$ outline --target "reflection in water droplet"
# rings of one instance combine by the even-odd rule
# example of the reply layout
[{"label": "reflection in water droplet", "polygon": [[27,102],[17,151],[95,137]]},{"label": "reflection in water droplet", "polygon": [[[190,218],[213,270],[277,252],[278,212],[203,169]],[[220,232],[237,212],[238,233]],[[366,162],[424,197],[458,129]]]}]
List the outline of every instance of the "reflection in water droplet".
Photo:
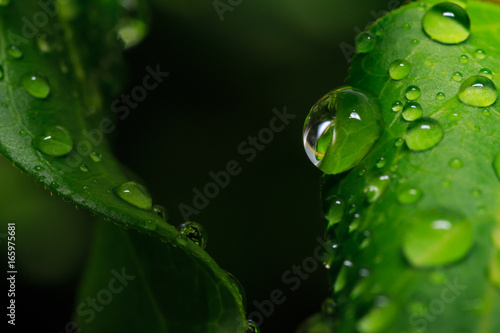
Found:
[{"label": "reflection in water droplet", "polygon": [[28,74],[23,77],[22,82],[23,86],[26,90],[29,93],[33,96],[40,99],[44,99],[49,95],[50,91],[50,87],[46,78],[39,74]]},{"label": "reflection in water droplet", "polygon": [[486,107],[490,106],[495,103],[498,97],[498,93],[495,84],[488,78],[484,76],[478,75],[469,78],[462,83],[459,90],[458,96],[461,101],[465,104],[475,107]]},{"label": "reflection in water droplet", "polygon": [[414,121],[422,117],[423,115],[423,109],[419,103],[415,102],[410,102],[405,105],[402,115],[403,117],[406,121]]},{"label": "reflection in water droplet", "polygon": [[463,258],[469,251],[472,245],[472,227],[469,221],[457,213],[445,210],[432,210],[421,212],[413,218],[409,227],[407,228],[403,242],[403,251],[408,261],[415,267],[431,267],[450,264]]},{"label": "reflection in water droplet", "polygon": [[317,102],[312,108],[306,120],[303,132],[304,146],[309,159],[322,171],[329,174],[337,174],[353,168],[371,149],[382,133],[383,127],[383,121],[377,101],[358,90],[348,87],[344,87],[329,93]]},{"label": "reflection in water droplet", "polygon": [[389,71],[390,77],[395,80],[401,80],[405,78],[410,74],[411,70],[411,64],[407,61],[402,59],[398,59],[393,62],[390,66]]},{"label": "reflection in water droplet", "polygon": [[422,25],[425,32],[430,38],[444,44],[456,44],[461,43],[468,39],[470,32],[470,19],[465,9],[453,3],[443,2],[431,7],[425,14],[422,21]]},{"label": "reflection in water droplet", "polygon": [[207,241],[207,232],[203,226],[195,222],[186,222],[177,227],[177,230],[203,249],[206,247]]},{"label": "reflection in water droplet", "polygon": [[444,131],[441,125],[435,120],[431,118],[421,118],[409,124],[406,134],[405,140],[408,147],[412,150],[417,151],[421,151],[426,150],[432,148],[438,144],[442,139],[444,135]]},{"label": "reflection in water droplet", "polygon": [[421,91],[419,87],[415,86],[411,86],[407,88],[405,92],[405,96],[408,100],[412,101],[418,99],[421,95]]},{"label": "reflection in water droplet", "polygon": [[361,32],[357,37],[355,42],[356,44],[357,51],[360,53],[368,53],[372,51],[375,47],[376,45],[377,39],[374,35],[369,32]]},{"label": "reflection in water droplet", "polygon": [[152,201],[151,197],[146,188],[139,184],[131,181],[132,182],[126,182],[122,184],[114,189],[115,194],[125,201],[139,208],[146,210],[150,210],[152,207]]},{"label": "reflection in water droplet", "polygon": [[66,155],[72,151],[73,147],[73,140],[71,135],[68,130],[63,127],[59,126],[53,126],[45,131],[44,135],[37,137],[33,140],[33,144],[35,148],[44,153],[51,156],[57,157]]}]

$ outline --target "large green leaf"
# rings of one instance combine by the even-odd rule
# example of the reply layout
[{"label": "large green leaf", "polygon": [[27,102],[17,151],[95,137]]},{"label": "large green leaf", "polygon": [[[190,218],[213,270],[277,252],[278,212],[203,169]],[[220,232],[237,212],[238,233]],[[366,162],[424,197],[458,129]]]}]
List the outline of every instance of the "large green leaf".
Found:
[{"label": "large green leaf", "polygon": [[[135,3],[110,0],[47,2],[51,8],[36,2],[2,1],[0,8],[0,62],[2,69],[0,84],[0,152],[21,169],[39,180],[44,186],[67,200],[98,214],[119,225],[133,230],[128,231],[100,226],[97,236],[96,251],[81,297],[85,299],[97,293],[107,274],[106,264],[122,262],[129,270],[141,269],[141,282],[119,296],[133,310],[137,304],[141,304],[141,312],[155,314],[147,332],[179,332],[175,327],[186,326],[185,332],[234,332],[243,329],[244,312],[240,295],[232,280],[201,248],[181,234],[151,209],[141,209],[118,197],[112,190],[121,184],[139,179],[124,168],[111,153],[106,136],[114,131],[112,99],[123,85],[123,70],[120,59],[122,41],[128,46],[137,41],[127,28],[136,29],[143,35],[145,28],[143,2],[138,8],[126,9],[120,5]],[[94,332],[104,331],[108,328],[125,331],[143,320],[136,316],[121,317],[122,310],[111,306],[107,312],[98,314],[98,319],[82,324]],[[148,71],[158,73],[149,75],[159,82],[166,78],[159,65],[152,65]],[[55,145],[50,149],[41,148],[49,135]],[[32,77],[43,77],[50,89],[39,81],[33,82]],[[195,312],[189,310],[189,304],[196,304]],[[148,275],[147,269],[155,270],[153,276]],[[130,253],[135,253],[136,257],[129,258]],[[137,236],[137,230],[145,234]]]},{"label": "large green leaf", "polygon": [[[467,1],[467,9],[471,22],[471,35],[464,43],[450,45],[443,44],[431,39],[422,28],[422,19],[427,10],[440,1],[412,2],[380,19],[369,29],[377,38],[377,45],[372,52],[355,54],[346,84],[378,97],[385,123],[384,132],[369,154],[350,172],[339,176],[324,176],[322,187],[322,196],[327,218],[343,216],[341,221],[330,218],[327,236],[338,245],[336,253],[329,259],[329,272],[334,292],[336,324],[335,332],[500,332],[500,295],[499,274],[500,180],[493,167],[495,155],[500,151],[500,102],[486,108],[468,106],[458,99],[459,88],[464,81],[486,68],[492,71],[491,77],[498,89],[500,85],[500,6],[488,2]],[[412,85],[418,86],[423,94],[416,100],[424,109],[424,116],[437,120],[444,130],[444,139],[426,151],[409,150],[407,130],[411,123],[402,118],[402,111],[394,112],[391,107],[396,100],[405,103],[405,90]],[[411,74],[400,80],[392,80],[389,74],[389,66],[399,58],[411,63]],[[459,82],[451,78],[459,71],[464,78]],[[443,92],[446,98],[436,96]],[[466,1],[453,1],[462,5]]]}]

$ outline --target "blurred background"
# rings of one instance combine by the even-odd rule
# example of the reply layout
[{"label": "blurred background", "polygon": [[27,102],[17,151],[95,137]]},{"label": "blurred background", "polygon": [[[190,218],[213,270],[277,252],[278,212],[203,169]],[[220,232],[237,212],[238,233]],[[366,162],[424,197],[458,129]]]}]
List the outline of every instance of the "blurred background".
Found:
[{"label": "blurred background", "polygon": [[[192,206],[194,188],[201,190],[211,179],[208,173],[224,170],[228,161],[237,160],[243,168],[241,174],[232,177],[229,185],[201,211],[190,219],[204,225],[209,233],[207,251],[222,267],[236,276],[246,290],[249,314],[256,309],[254,303],[268,299],[273,290],[282,289],[286,299],[261,326],[263,332],[293,332],[306,317],[320,310],[321,302],[329,293],[325,271],[321,266],[302,280],[299,288],[293,292],[282,277],[285,272],[312,255],[317,245],[316,238],[324,233],[319,200],[320,171],[309,161],[303,149],[301,131],[307,113],[316,100],[329,91],[343,84],[348,68],[347,54],[352,51],[355,36],[383,12],[402,3],[396,0],[310,1],[300,0],[232,1],[231,10],[217,10],[213,4],[226,2],[198,1],[159,1],[153,6],[151,32],[141,44],[124,52],[130,71],[125,94],[143,81],[146,65],[155,68],[157,64],[171,75],[156,89],[124,120],[118,120],[114,151],[123,162],[144,179],[155,201],[168,209],[170,224],[180,224],[184,219],[177,207],[182,203]],[[75,291],[85,266],[92,234],[93,218],[90,213],[75,208],[36,184],[34,180],[16,170],[3,156],[0,160],[0,219],[3,224],[12,221],[17,223],[17,259],[19,268],[17,301],[19,322],[33,323],[39,332],[62,332],[73,311]],[[295,118],[249,162],[238,151],[239,145],[269,126],[275,108],[281,111],[285,107]],[[6,246],[3,229],[0,233],[1,248]]]}]

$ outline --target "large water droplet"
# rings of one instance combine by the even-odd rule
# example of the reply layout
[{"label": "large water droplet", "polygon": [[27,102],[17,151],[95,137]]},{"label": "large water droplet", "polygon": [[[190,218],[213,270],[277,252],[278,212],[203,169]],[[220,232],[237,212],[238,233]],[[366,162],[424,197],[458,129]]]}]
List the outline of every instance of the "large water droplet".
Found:
[{"label": "large water droplet", "polygon": [[407,259],[413,266],[420,267],[432,267],[442,265],[450,264],[463,258],[469,251],[472,245],[472,228],[470,222],[468,221],[459,214],[445,210],[431,210],[422,212],[413,218],[410,225],[406,231],[403,243],[403,251]]},{"label": "large water droplet", "polygon": [[398,59],[393,62],[390,66],[389,71],[390,77],[395,80],[401,80],[405,78],[410,74],[411,70],[411,64],[407,61],[402,59]]},{"label": "large water droplet", "polygon": [[430,38],[444,44],[456,44],[461,43],[468,39],[470,32],[470,19],[465,9],[455,4],[447,2],[444,2],[431,7],[425,14],[422,21],[422,25],[425,32]]},{"label": "large water droplet", "polygon": [[372,51],[375,47],[377,42],[377,40],[375,36],[369,32],[361,32],[357,37],[355,42],[356,44],[357,51],[360,53],[368,53]]},{"label": "large water droplet", "polygon": [[375,100],[364,93],[351,87],[343,87],[328,94],[318,101],[312,108],[306,120],[303,132],[304,146],[309,159],[322,171],[329,174],[337,174],[352,168],[369,152],[382,133],[383,127],[383,122],[379,106]]},{"label": "large water droplet", "polygon": [[414,102],[410,102],[406,104],[404,109],[402,113],[403,118],[407,121],[414,121],[422,117],[423,115],[423,109],[419,103]]},{"label": "large water droplet", "polygon": [[361,318],[357,324],[357,328],[360,333],[379,333],[386,332],[397,316],[398,311],[398,307],[394,303],[390,301],[385,297],[381,296],[377,298],[375,306],[365,315]]},{"label": "large water droplet", "polygon": [[131,181],[122,184],[114,189],[115,194],[125,201],[139,208],[146,210],[150,210],[152,207],[152,200],[150,195],[145,187],[141,185]]},{"label": "large water droplet", "polygon": [[59,126],[53,126],[45,131],[44,135],[37,137],[33,140],[33,144],[35,148],[44,153],[48,155],[57,157],[66,155],[72,151],[73,147],[73,140],[71,135],[68,130],[63,127]]},{"label": "large water droplet", "polygon": [[498,93],[495,85],[490,79],[486,77],[481,75],[477,75],[469,78],[462,83],[459,90],[458,96],[461,101],[465,104],[475,107],[486,107],[490,106],[495,103],[498,97]]},{"label": "large water droplet", "polygon": [[418,99],[421,95],[421,91],[419,87],[415,86],[411,86],[407,88],[405,92],[405,96],[408,100],[412,101]]},{"label": "large water droplet", "polygon": [[195,222],[186,222],[177,227],[177,230],[203,249],[206,247],[207,241],[207,232],[203,226]]},{"label": "large water droplet", "polygon": [[429,149],[437,145],[442,139],[444,135],[444,131],[441,125],[435,120],[431,118],[420,118],[409,125],[406,133],[405,140],[408,147],[412,150],[417,151],[421,151]]},{"label": "large water droplet", "polygon": [[44,99],[49,95],[50,91],[50,87],[45,77],[39,74],[28,74],[23,77],[22,82],[23,86],[26,90],[29,93],[33,96],[40,99]]},{"label": "large water droplet", "polygon": [[8,49],[7,47],[7,54],[11,56],[13,58],[18,59],[22,57],[23,56],[23,52],[19,47],[15,45],[11,45]]}]

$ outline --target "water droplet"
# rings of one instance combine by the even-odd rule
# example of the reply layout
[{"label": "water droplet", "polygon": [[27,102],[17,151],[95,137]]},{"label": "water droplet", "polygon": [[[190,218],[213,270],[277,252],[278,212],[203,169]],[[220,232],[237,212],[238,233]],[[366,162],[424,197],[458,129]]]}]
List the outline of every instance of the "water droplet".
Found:
[{"label": "water droplet", "polygon": [[478,75],[481,75],[486,77],[490,79],[494,78],[493,77],[493,74],[491,70],[487,68],[483,68],[479,70]]},{"label": "water droplet", "polygon": [[470,35],[470,19],[465,9],[455,4],[447,2],[443,2],[431,7],[425,14],[422,21],[422,25],[425,32],[430,38],[444,44],[456,44],[464,42]]},{"label": "water droplet", "polygon": [[245,333],[260,333],[260,329],[258,325],[254,321],[250,320],[248,320],[246,324],[246,329]]},{"label": "water droplet", "polygon": [[44,170],[44,168],[43,167],[38,165],[39,166],[35,166],[34,169],[36,172],[40,172]]},{"label": "water droplet", "polygon": [[336,224],[342,221],[345,211],[345,203],[343,199],[336,195],[330,197],[326,200],[327,204],[324,207],[324,216],[330,225]]},{"label": "water droplet", "polygon": [[414,45],[418,45],[419,44],[419,40],[417,39],[412,39],[411,43]]},{"label": "water droplet", "polygon": [[390,77],[395,80],[401,80],[405,78],[410,74],[411,70],[411,64],[407,61],[402,59],[398,59],[393,62],[390,66],[389,71]]},{"label": "water droplet", "polygon": [[[386,332],[397,316],[398,311],[398,307],[394,303],[390,301],[385,297],[379,296],[375,302],[376,302],[375,306],[365,315],[359,320],[356,326],[360,333],[379,333]],[[377,300],[382,298],[384,300]]]},{"label": "water droplet", "polygon": [[47,36],[45,35],[39,35],[36,40],[39,50],[43,53],[48,53],[51,51],[51,47],[48,41],[47,40]]},{"label": "water droplet", "polygon": [[349,270],[352,266],[352,262],[345,260],[347,261],[344,261],[338,274],[335,281],[334,288],[334,292],[337,293],[343,289],[347,281],[347,276],[348,268]]},{"label": "water droplet", "polygon": [[498,152],[495,156],[493,162],[493,167],[499,179],[500,179],[500,152]]},{"label": "water droplet", "polygon": [[155,204],[152,209],[153,209],[153,213],[154,212],[158,215],[165,221],[167,220],[167,211],[165,207],[161,205]]},{"label": "water droplet", "polygon": [[73,140],[71,135],[68,130],[63,127],[59,126],[54,126],[45,131],[44,135],[37,137],[33,140],[33,144],[35,148],[44,153],[51,156],[57,157],[66,155],[72,151],[73,147]]},{"label": "water droplet", "polygon": [[383,168],[385,166],[386,162],[384,158],[385,157],[381,157],[379,161],[377,162],[376,167],[379,168]]},{"label": "water droplet", "polygon": [[357,51],[360,53],[368,53],[372,51],[375,47],[377,42],[377,38],[372,34],[369,32],[361,32],[357,37],[355,42],[356,44]]},{"label": "water droplet", "polygon": [[495,84],[488,78],[484,76],[477,75],[469,78],[462,83],[459,90],[458,96],[461,101],[465,104],[475,107],[486,107],[490,106],[495,103],[498,97],[498,93]]},{"label": "water droplet", "polygon": [[101,154],[96,152],[92,152],[90,155],[91,159],[95,162],[100,162],[102,157],[102,155]]},{"label": "water droplet", "polygon": [[337,305],[333,298],[329,297],[322,302],[321,309],[322,313],[327,316],[332,316],[336,314],[336,307]]},{"label": "water droplet", "polygon": [[84,185],[82,189],[84,190],[88,190],[90,187],[88,185]]},{"label": "water droplet", "polygon": [[397,195],[398,201],[402,204],[413,204],[419,201],[422,197],[422,193],[420,189],[409,187],[411,188],[402,188],[402,189],[398,191]]},{"label": "water droplet", "polygon": [[141,185],[134,182],[125,182],[119,186],[114,189],[115,194],[125,201],[139,208],[146,210],[150,210],[152,207],[152,201],[151,197],[146,188]]},{"label": "water droplet", "polygon": [[469,62],[469,57],[466,55],[461,55],[460,58],[460,62],[464,64],[470,63]]},{"label": "water droplet", "polygon": [[438,94],[437,92],[436,99],[440,101],[441,101],[445,99],[446,97],[445,93],[441,92],[439,92]]},{"label": "water droplet", "polygon": [[479,49],[475,51],[475,56],[476,58],[481,60],[486,58],[486,54],[484,50]]},{"label": "water droplet", "polygon": [[404,141],[402,138],[398,138],[397,140],[396,138],[395,145],[397,147],[399,147],[403,145]]},{"label": "water droplet", "polygon": [[395,101],[392,105],[392,111],[397,112],[401,111],[403,107],[403,103],[399,101]]},{"label": "water droplet", "polygon": [[484,109],[482,112],[483,115],[488,116],[490,115],[490,111],[488,109]]},{"label": "water droplet", "polygon": [[19,135],[23,137],[27,136],[28,133],[24,130],[20,130],[19,133]]},{"label": "water droplet", "polygon": [[177,227],[177,230],[203,249],[206,247],[207,241],[207,233],[204,227],[198,223],[192,222],[186,222]]},{"label": "water droplet", "polygon": [[148,28],[145,22],[141,20],[128,18],[122,21],[120,25],[117,26],[116,30],[118,38],[122,40],[126,49],[130,48],[136,45],[143,40],[147,33]]},{"label": "water droplet", "polygon": [[[382,176],[378,178],[373,180],[372,180],[364,190],[365,195],[366,195],[367,202],[372,203],[379,199],[386,189],[390,182],[389,183],[390,178],[387,176]],[[354,223],[350,225],[352,228],[357,227],[357,224]],[[359,223],[359,218],[354,222]]]},{"label": "water droplet", "polygon": [[422,117],[423,115],[423,109],[419,103],[414,102],[410,102],[406,104],[402,113],[402,117],[407,121],[414,121]]},{"label": "water droplet", "polygon": [[420,118],[413,122],[409,125],[407,130],[405,140],[407,145],[411,150],[416,151],[421,151],[429,149],[437,145],[442,139],[444,135],[444,131],[441,125],[435,120],[431,118]]},{"label": "water droplet", "polygon": [[462,73],[458,72],[456,72],[452,74],[452,79],[457,82],[461,82],[463,80],[463,76]]},{"label": "water droplet", "polygon": [[45,177],[44,176],[40,176],[38,179],[39,181],[43,183],[45,181]]},{"label": "water droplet", "polygon": [[309,158],[319,169],[328,174],[337,174],[353,168],[371,149],[380,136],[383,130],[383,121],[377,101],[358,90],[349,87],[345,87],[331,92],[318,101],[312,108],[306,120],[303,131],[304,147]]},{"label": "water droplet", "polygon": [[460,215],[451,211],[443,210],[431,210],[422,212],[413,218],[412,222],[406,232],[403,243],[403,251],[407,259],[413,266],[420,267],[432,267],[442,265],[450,264],[463,258],[469,251],[472,245],[472,229],[471,224]]},{"label": "water droplet", "polygon": [[457,158],[453,158],[449,163],[449,166],[456,169],[459,169],[463,167],[463,163],[461,159]]},{"label": "water droplet", "polygon": [[412,101],[418,99],[421,95],[421,91],[419,87],[415,86],[411,86],[407,88],[405,92],[405,96],[408,100]]},{"label": "water droplet", "polygon": [[51,190],[52,189],[56,189],[60,186],[57,182],[53,181],[52,181],[50,185]]},{"label": "water droplet", "polygon": [[18,59],[22,57],[23,56],[23,52],[22,51],[19,47],[15,45],[11,45],[8,49],[7,47],[7,54],[13,58]]},{"label": "water droplet", "polygon": [[39,74],[28,74],[23,77],[22,82],[23,86],[26,90],[29,93],[33,96],[40,99],[44,99],[49,95],[50,91],[50,87],[46,78]]},{"label": "water droplet", "polygon": [[406,23],[402,25],[402,28],[406,30],[410,30],[411,29],[411,25],[407,23]]},{"label": "water droplet", "polygon": [[89,170],[86,164],[81,164],[80,166],[80,170],[84,172],[87,172]]},{"label": "water droplet", "polygon": [[9,5],[10,1],[11,0],[0,0],[0,7]]}]

